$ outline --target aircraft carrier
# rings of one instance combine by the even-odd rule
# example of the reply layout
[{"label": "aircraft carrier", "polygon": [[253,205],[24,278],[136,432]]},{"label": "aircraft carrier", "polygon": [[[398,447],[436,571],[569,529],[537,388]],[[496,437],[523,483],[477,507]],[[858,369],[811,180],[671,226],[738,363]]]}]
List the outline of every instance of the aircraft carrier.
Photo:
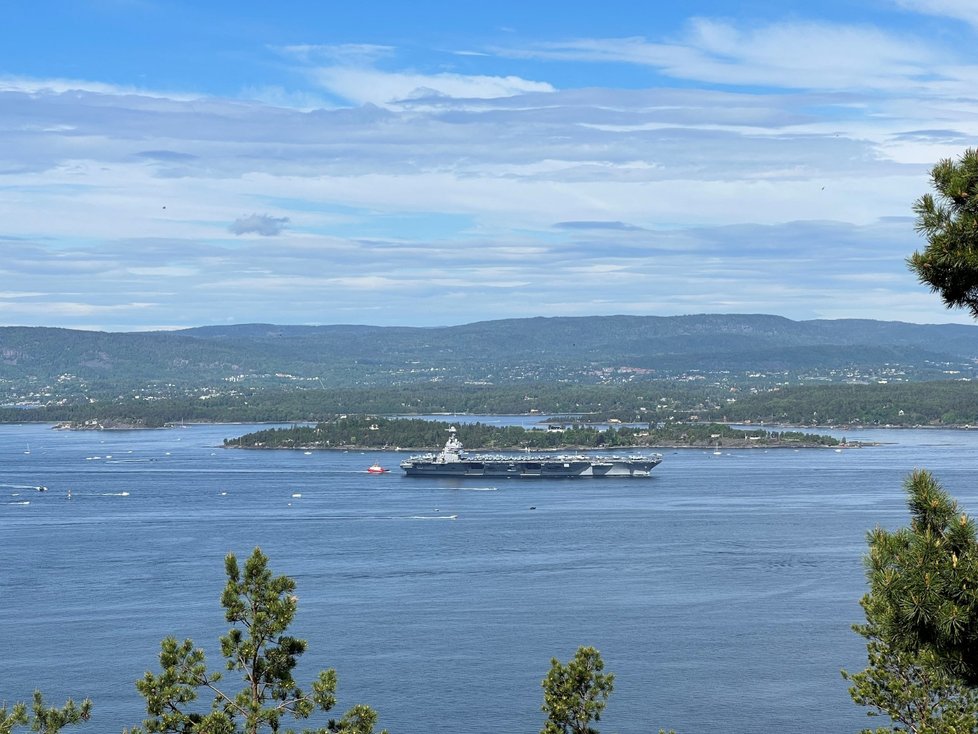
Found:
[{"label": "aircraft carrier", "polygon": [[408,476],[496,478],[586,478],[615,477],[649,477],[651,470],[663,460],[660,454],[650,453],[631,454],[626,456],[598,454],[519,454],[497,455],[468,454],[457,437],[455,428],[451,426],[445,447],[439,452],[413,456],[399,464]]}]

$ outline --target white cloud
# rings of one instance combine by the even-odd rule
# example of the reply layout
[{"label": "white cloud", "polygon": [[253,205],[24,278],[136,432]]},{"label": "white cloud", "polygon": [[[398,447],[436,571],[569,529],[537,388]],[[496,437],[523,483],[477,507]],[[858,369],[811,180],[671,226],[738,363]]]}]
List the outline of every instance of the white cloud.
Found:
[{"label": "white cloud", "polygon": [[755,27],[741,27],[729,22],[699,18],[691,20],[684,34],[669,42],[650,41],[642,37],[581,39],[555,43],[544,43],[532,48],[515,50],[500,49],[499,53],[518,57],[599,62],[617,62],[648,66],[669,77],[730,86],[766,86],[793,89],[828,90],[897,90],[910,85],[921,89],[940,77],[940,68],[948,59],[935,49],[911,36],[893,34],[872,26],[841,25],[824,22],[784,22]]},{"label": "white cloud", "polygon": [[126,314],[131,311],[151,309],[161,304],[146,302],[130,302],[105,305],[85,302],[46,301],[44,302],[18,303],[3,303],[3,312],[22,315],[28,315],[34,318],[40,319],[42,323],[45,318],[58,317],[86,317],[95,315]]},{"label": "white cloud", "polygon": [[[36,129],[17,131],[0,153],[0,170],[7,170],[0,212],[7,236],[36,237],[40,221],[46,236],[67,239],[144,237],[211,242],[227,236],[227,225],[246,211],[275,210],[274,220],[289,219],[296,233],[352,232],[361,223],[368,237],[381,220],[368,214],[467,217],[470,226],[489,233],[523,227],[547,231],[554,222],[621,222],[636,227],[739,221],[768,222],[832,218],[857,222],[904,213],[926,183],[924,163],[953,152],[957,143],[950,136],[902,135],[931,123],[932,106],[894,106],[882,115],[869,103],[864,112],[845,111],[845,119],[821,119],[807,111],[846,103],[846,96],[733,94],[699,90],[583,90],[482,100],[482,109],[386,111],[367,108],[305,112],[225,101],[148,103],[140,97],[123,96],[106,106],[102,97],[76,93],[39,98],[0,97],[0,119],[39,121]],[[976,125],[962,102],[956,118],[949,103],[941,123],[951,131]]]},{"label": "white cloud", "polygon": [[973,26],[978,27],[978,5],[972,0],[895,0],[898,6],[913,12],[962,20]]},{"label": "white cloud", "polygon": [[406,284],[404,280],[385,276],[373,275],[353,275],[339,278],[330,278],[325,281],[329,285],[357,291],[375,291],[382,292],[402,287]]},{"label": "white cloud", "polygon": [[170,266],[152,267],[133,267],[131,266],[127,268],[128,272],[134,276],[143,276],[167,278],[186,278],[199,275],[199,270],[195,268]]},{"label": "white cloud", "polygon": [[318,45],[309,44],[284,46],[280,49],[281,53],[308,64],[318,64],[323,62],[340,63],[350,65],[370,65],[382,59],[392,57],[397,50],[392,46],[373,44],[350,44]]},{"label": "white cloud", "polygon": [[487,99],[512,96],[529,92],[550,92],[555,89],[548,83],[530,81],[514,76],[465,75],[450,73],[428,74],[400,72],[387,72],[372,68],[345,66],[321,67],[309,72],[310,76],[326,90],[356,104],[367,104],[388,105],[409,99],[443,95],[452,98],[474,98]]},{"label": "white cloud", "polygon": [[549,83],[530,81],[516,76],[472,75],[444,72],[432,73],[404,70],[389,71],[381,69],[378,64],[395,56],[397,51],[393,47],[367,44],[341,44],[337,45],[300,45],[284,47],[281,52],[302,65],[301,72],[318,86],[332,94],[355,104],[389,105],[405,100],[431,97],[468,98],[488,99],[512,96],[530,92],[550,92],[554,89]]},{"label": "white cloud", "polygon": [[46,78],[42,79],[7,75],[0,75],[0,92],[18,92],[35,95],[42,94],[59,94],[69,92],[84,92],[108,95],[136,95],[148,98],[161,98],[177,100],[190,100],[200,98],[199,94],[175,91],[165,91],[86,80],[59,78]]}]

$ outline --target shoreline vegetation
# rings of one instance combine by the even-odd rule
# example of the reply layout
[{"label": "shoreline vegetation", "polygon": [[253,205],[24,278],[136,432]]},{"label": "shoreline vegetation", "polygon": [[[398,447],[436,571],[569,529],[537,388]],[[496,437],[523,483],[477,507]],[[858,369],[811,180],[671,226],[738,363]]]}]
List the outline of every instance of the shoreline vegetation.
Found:
[{"label": "shoreline vegetation", "polygon": [[[780,448],[855,448],[870,445],[866,442],[851,442],[829,436],[792,431],[775,431],[764,429],[740,430],[719,423],[654,426],[620,425],[603,429],[588,424],[550,423],[537,428],[491,426],[479,422],[456,425],[458,439],[472,452],[499,451],[556,451],[579,450],[694,448],[715,449]],[[446,421],[345,415],[313,425],[296,425],[286,428],[270,428],[223,440],[226,448],[256,449],[437,451],[444,445],[449,425]]]},{"label": "shoreline vegetation", "polygon": [[872,385],[829,385],[764,389],[670,381],[653,381],[641,384],[592,386],[533,383],[519,386],[432,385],[407,388],[308,389],[226,388],[215,390],[201,388],[191,397],[142,396],[91,391],[76,400],[53,392],[44,404],[8,403],[0,407],[0,423],[55,423],[70,429],[132,430],[139,428],[160,428],[181,423],[316,423],[344,414],[416,417],[438,415],[530,415],[545,421],[635,425],[702,424],[710,423],[784,429],[851,431],[882,427],[935,427],[968,429],[978,427],[978,389],[969,381]]},{"label": "shoreline vegetation", "polygon": [[[319,422],[311,419],[264,419],[246,420],[197,418],[193,420],[157,424],[144,421],[110,420],[67,421],[36,420],[24,421],[0,421],[0,425],[35,424],[51,424],[52,430],[75,431],[111,431],[166,430],[196,425],[254,425],[258,424],[279,425],[287,423],[294,425],[302,425]],[[757,425],[757,430],[804,433],[821,430],[845,431],[902,430],[952,430],[971,431],[978,430],[978,424],[967,423],[957,424],[867,424],[856,422],[840,424],[832,423],[809,423],[804,425],[792,422],[712,420],[708,421],[678,422],[674,425],[718,425],[732,427]],[[606,420],[580,419],[574,423],[586,426],[605,425],[610,422]],[[567,417],[541,418],[538,425],[542,427],[551,422],[570,422]],[[519,415],[523,417],[539,417],[538,413],[510,414],[480,413],[479,416],[492,417],[498,415]],[[396,419],[424,420],[423,416],[411,414],[391,415]],[[436,415],[470,417],[475,414],[460,412],[429,414]],[[876,445],[877,442],[862,441],[861,445]],[[860,442],[849,441],[850,446]],[[612,426],[619,422],[611,419]]]}]

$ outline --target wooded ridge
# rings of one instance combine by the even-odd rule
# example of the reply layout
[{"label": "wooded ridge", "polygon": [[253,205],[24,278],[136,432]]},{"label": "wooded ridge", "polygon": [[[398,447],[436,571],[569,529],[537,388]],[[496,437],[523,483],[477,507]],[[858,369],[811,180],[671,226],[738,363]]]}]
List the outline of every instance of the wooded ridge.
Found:
[{"label": "wooded ridge", "polygon": [[317,422],[335,414],[422,415],[440,412],[569,416],[583,420],[655,423],[718,421],[813,425],[978,425],[978,396],[970,381],[978,378],[978,327],[967,325],[921,325],[861,320],[797,321],[765,315],[702,315],[675,317],[625,316],[504,320],[441,328],[245,325],[204,327],[174,332],[107,333],[20,327],[0,327],[0,421],[62,422],[99,427],[156,427],[180,421]]},{"label": "wooded ridge", "polygon": [[353,326],[287,326],[261,325],[211,326],[168,332],[109,333],[35,327],[0,327],[0,385],[82,383],[91,391],[171,384],[177,387],[226,384],[230,381],[336,387],[408,385],[432,382],[504,384],[559,381],[584,384],[672,378],[692,374],[727,374],[734,378],[781,380],[814,379],[834,381],[887,379],[944,379],[950,374],[973,376],[978,358],[978,327],[967,325],[922,325],[864,320],[796,321],[768,315],[697,315],[668,317],[624,316],[511,319],[437,328]]}]

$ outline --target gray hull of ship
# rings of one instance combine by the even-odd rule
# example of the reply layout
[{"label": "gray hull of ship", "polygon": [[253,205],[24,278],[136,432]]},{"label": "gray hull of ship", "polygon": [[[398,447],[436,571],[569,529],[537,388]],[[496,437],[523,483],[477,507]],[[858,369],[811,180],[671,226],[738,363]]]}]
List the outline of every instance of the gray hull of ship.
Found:
[{"label": "gray hull of ship", "polygon": [[536,461],[516,460],[510,461],[465,459],[457,462],[442,463],[423,461],[405,461],[401,466],[407,476],[440,477],[507,478],[527,479],[532,478],[554,478],[649,477],[651,470],[662,460],[656,459],[613,460],[573,460]]}]

